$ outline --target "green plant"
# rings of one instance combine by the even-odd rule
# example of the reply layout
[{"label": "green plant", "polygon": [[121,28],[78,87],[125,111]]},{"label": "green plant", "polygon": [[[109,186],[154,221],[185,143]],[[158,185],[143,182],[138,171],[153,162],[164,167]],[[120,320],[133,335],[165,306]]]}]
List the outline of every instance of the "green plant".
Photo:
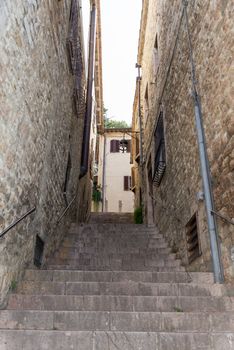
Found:
[{"label": "green plant", "polygon": [[173,308],[175,312],[183,312],[183,310],[182,309],[178,307],[175,307]]},{"label": "green plant", "polygon": [[101,187],[95,184],[93,185],[92,200],[96,203],[98,203],[102,201],[101,188]]},{"label": "green plant", "polygon": [[10,291],[14,292],[17,288],[17,281],[16,280],[12,280],[10,286]]},{"label": "green plant", "polygon": [[142,208],[141,206],[137,208],[134,211],[134,220],[135,224],[142,224],[143,222],[143,217]]}]

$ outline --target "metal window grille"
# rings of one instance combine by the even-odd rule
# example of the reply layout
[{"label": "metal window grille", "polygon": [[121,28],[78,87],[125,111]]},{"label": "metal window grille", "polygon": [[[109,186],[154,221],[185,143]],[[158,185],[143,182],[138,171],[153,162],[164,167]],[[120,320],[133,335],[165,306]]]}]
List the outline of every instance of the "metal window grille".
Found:
[{"label": "metal window grille", "polygon": [[44,247],[44,242],[37,234],[36,239],[34,254],[34,265],[38,267],[41,267],[42,263]]},{"label": "metal window grille", "polygon": [[79,23],[81,22],[79,9],[78,8],[77,0],[72,0],[70,12],[69,24],[69,28],[67,40],[67,47],[69,58],[69,64],[72,74],[81,77],[83,71],[82,52],[82,42],[81,38],[79,34]]},{"label": "metal window grille", "polygon": [[165,147],[164,132],[163,113],[161,112],[160,114],[154,136],[155,148],[155,153],[154,170],[153,181],[158,187],[160,184],[166,168],[166,162]]},{"label": "metal window grille", "polygon": [[187,224],[186,225],[186,239],[187,243],[188,259],[189,264],[193,261],[199,256],[201,255],[201,251],[199,241],[198,229],[197,220],[197,214],[194,214]]}]

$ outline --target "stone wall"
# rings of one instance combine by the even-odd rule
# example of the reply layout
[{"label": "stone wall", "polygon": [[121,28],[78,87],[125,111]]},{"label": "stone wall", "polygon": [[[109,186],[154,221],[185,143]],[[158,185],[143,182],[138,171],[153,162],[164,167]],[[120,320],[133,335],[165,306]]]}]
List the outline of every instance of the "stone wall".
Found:
[{"label": "stone wall", "polygon": [[[202,255],[187,267],[191,270],[212,270],[210,255],[209,240],[205,214],[204,201],[197,201],[197,193],[202,190],[197,140],[195,125],[193,99],[191,95],[191,79],[189,57],[188,42],[181,0],[156,1],[150,0],[147,4],[148,10],[145,22],[141,23],[144,40],[140,40],[138,61],[142,66],[142,90],[141,103],[143,107],[145,132],[144,139],[144,147],[146,168],[150,159],[154,168],[154,144],[153,135],[160,110],[163,111],[166,148],[166,170],[159,188],[154,186],[153,196],[154,210],[154,219],[174,250],[182,259],[185,265],[188,265],[185,232],[185,226],[193,214],[197,211]],[[232,18],[233,4],[231,0],[206,2],[199,0],[190,0],[188,7],[188,12],[199,94],[200,94],[208,153],[211,169],[215,206],[216,210],[229,218],[234,218],[233,186],[234,182],[233,159],[234,140],[233,99],[231,95],[231,74],[233,51],[233,22]],[[218,230],[221,242],[222,257],[226,280],[234,279],[234,263],[230,256],[234,245],[234,226],[217,218]],[[158,47],[158,65],[155,73],[154,50],[156,35]],[[147,86],[149,111],[147,111],[145,99]],[[145,193],[145,204],[147,201],[147,193]]]},{"label": "stone wall", "polygon": [[[78,21],[76,44],[79,49],[78,73],[70,70],[71,62],[66,45],[70,28],[69,23],[71,0],[56,1],[48,0],[20,0],[16,2],[12,0],[2,0],[0,6],[0,69],[1,73],[0,80],[1,87],[0,104],[1,117],[0,188],[1,197],[0,202],[1,213],[0,220],[2,230],[32,207],[36,206],[36,211],[0,239],[0,292],[2,301],[9,287],[17,281],[24,269],[25,265],[32,262],[36,233],[45,241],[44,260],[58,245],[67,225],[76,217],[78,197],[63,218],[58,221],[63,211],[76,194],[78,189],[81,146],[82,142],[85,86],[81,31],[81,19],[77,11],[74,18]],[[83,208],[82,220],[87,213],[87,208]],[[78,89],[74,100],[74,87]]]}]

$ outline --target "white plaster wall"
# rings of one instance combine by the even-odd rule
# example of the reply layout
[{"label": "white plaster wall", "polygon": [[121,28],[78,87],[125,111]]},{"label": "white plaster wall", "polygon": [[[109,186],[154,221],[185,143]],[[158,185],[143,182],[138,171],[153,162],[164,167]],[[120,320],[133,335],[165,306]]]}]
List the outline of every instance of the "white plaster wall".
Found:
[{"label": "white plaster wall", "polygon": [[[106,156],[105,173],[104,196],[104,204],[107,200],[108,204],[107,207],[104,205],[104,210],[110,212],[119,212],[119,201],[122,201],[122,212],[133,212],[134,204],[134,196],[132,191],[124,191],[124,176],[131,176],[130,153],[110,153],[110,141],[114,139],[120,140],[124,137],[122,133],[115,133],[106,134],[106,150],[105,154]],[[131,139],[130,136],[125,135],[125,139]]]}]

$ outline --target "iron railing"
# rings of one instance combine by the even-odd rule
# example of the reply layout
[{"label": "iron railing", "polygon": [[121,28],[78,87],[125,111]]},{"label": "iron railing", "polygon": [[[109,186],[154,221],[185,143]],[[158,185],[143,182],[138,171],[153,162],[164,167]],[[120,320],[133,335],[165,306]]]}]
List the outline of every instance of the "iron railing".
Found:
[{"label": "iron railing", "polygon": [[1,238],[5,236],[7,232],[11,230],[13,228],[24,219],[29,215],[35,211],[36,209],[36,207],[33,207],[33,208],[29,210],[19,218],[13,222],[13,223],[8,226],[1,232],[0,237]]}]

